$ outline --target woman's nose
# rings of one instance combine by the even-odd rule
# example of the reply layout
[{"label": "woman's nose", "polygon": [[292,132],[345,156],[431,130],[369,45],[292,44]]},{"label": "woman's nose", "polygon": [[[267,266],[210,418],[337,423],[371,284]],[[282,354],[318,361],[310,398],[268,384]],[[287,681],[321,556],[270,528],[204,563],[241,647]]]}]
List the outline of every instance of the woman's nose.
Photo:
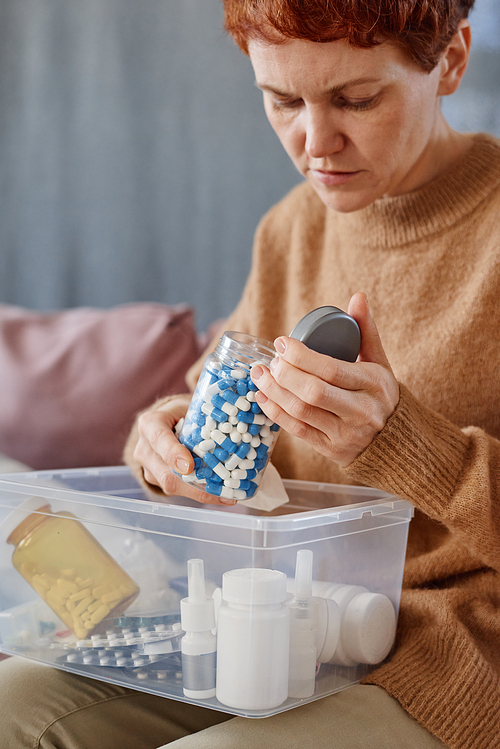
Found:
[{"label": "woman's nose", "polygon": [[325,157],[333,153],[339,152],[344,147],[344,137],[334,122],[329,112],[310,110],[307,113],[305,149],[309,157],[317,159]]}]

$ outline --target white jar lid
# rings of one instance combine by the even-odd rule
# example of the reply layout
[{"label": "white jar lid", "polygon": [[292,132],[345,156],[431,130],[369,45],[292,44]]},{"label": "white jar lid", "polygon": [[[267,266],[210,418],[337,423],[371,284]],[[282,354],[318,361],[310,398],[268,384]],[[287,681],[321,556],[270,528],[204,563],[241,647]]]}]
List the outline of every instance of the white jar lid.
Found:
[{"label": "white jar lid", "polygon": [[6,542],[10,535],[25,518],[30,514],[50,505],[47,500],[41,497],[30,497],[25,500],[15,509],[8,515],[0,525],[0,539]]},{"label": "white jar lid", "polygon": [[222,584],[222,597],[225,602],[250,605],[263,605],[280,603],[285,601],[287,597],[287,577],[283,572],[261,568],[243,568],[224,573]]},{"label": "white jar lid", "polygon": [[396,630],[396,616],[394,608],[389,598],[385,595],[366,592],[358,595],[350,601],[346,608],[342,622],[342,637],[345,648],[351,658],[360,663],[375,665],[381,662],[389,654],[394,642]]}]

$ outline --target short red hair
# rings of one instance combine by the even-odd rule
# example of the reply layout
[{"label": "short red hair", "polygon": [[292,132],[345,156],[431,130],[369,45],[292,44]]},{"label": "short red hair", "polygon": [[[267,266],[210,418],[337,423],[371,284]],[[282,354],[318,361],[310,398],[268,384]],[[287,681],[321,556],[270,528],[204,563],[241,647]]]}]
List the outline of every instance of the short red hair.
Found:
[{"label": "short red hair", "polygon": [[233,37],[242,51],[248,54],[248,44],[251,39],[278,43],[284,38],[306,40],[323,43],[345,38],[353,46],[370,48],[385,40],[391,41],[401,46],[422,69],[429,72],[436,66],[442,53],[456,32],[460,21],[468,16],[476,0],[224,0],[225,28]]}]

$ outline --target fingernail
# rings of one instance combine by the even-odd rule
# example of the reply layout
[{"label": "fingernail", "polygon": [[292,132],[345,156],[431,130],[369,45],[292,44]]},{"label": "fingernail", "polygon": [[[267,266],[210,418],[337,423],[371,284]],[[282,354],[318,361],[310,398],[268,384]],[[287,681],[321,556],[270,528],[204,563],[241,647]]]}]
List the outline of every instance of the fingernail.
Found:
[{"label": "fingernail", "polygon": [[175,464],[178,470],[181,474],[188,474],[189,472],[189,464],[185,459],[181,458],[177,458],[175,462]]},{"label": "fingernail", "polygon": [[274,342],[275,349],[277,350],[279,354],[284,354],[285,350],[286,350],[286,346],[284,341],[283,338],[277,338]]},{"label": "fingernail", "polygon": [[261,365],[257,365],[253,367],[251,371],[251,375],[253,380],[258,380],[263,375],[264,371],[263,367]]},{"label": "fingernail", "polygon": [[236,504],[237,502],[236,500],[228,499],[221,498],[220,501],[223,504],[232,506]]},{"label": "fingernail", "polygon": [[259,391],[255,393],[256,399],[256,401],[260,404],[264,404],[268,401],[268,397],[263,393]]},{"label": "fingernail", "polygon": [[274,371],[278,365],[280,360],[279,361],[279,357],[274,357],[276,358],[273,358],[270,364],[270,367],[271,371]]}]

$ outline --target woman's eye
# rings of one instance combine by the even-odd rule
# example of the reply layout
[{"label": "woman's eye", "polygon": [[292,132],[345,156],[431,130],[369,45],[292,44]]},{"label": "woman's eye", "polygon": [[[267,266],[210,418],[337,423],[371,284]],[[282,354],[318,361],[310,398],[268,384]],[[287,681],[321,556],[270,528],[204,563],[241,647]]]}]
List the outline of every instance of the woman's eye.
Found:
[{"label": "woman's eye", "polygon": [[347,109],[354,111],[361,111],[370,109],[375,106],[378,100],[378,97],[372,97],[367,99],[359,100],[351,99],[347,99],[342,97],[337,100],[337,104],[342,108]]},{"label": "woman's eye", "polygon": [[294,109],[300,106],[302,99],[290,100],[272,99],[272,104],[274,108],[278,110],[289,109]]}]

